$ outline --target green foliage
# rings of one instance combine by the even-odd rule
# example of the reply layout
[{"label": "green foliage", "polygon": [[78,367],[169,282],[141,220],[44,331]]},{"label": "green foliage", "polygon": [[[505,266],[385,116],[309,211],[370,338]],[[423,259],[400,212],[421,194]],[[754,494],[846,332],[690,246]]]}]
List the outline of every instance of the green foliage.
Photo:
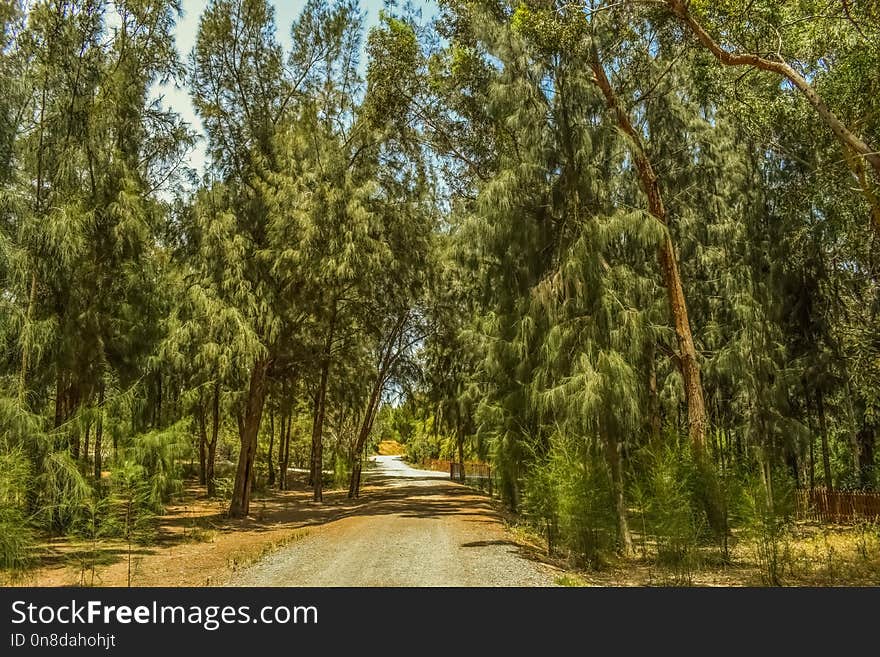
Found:
[{"label": "green foliage", "polygon": [[781,585],[787,558],[787,534],[794,515],[794,489],[791,479],[783,472],[772,470],[769,466],[759,465],[759,473],[750,473],[743,481],[734,502],[733,510],[737,524],[741,527],[745,536],[752,541],[763,581],[767,584],[777,586]]},{"label": "green foliage", "polygon": [[412,419],[402,433],[406,438],[402,441],[406,448],[406,459],[412,463],[420,463],[433,459],[447,459],[454,458],[454,441],[448,436],[438,433],[435,429],[436,420],[433,416],[423,419]]},{"label": "green foliage", "polygon": [[133,485],[134,478],[139,477],[143,490],[138,489],[138,496],[147,495],[144,499],[138,501],[145,503],[153,513],[161,513],[166,503],[182,489],[181,464],[184,458],[191,453],[191,445],[189,440],[187,422],[182,421],[167,428],[131,438],[131,446],[124,449],[120,461],[122,484],[127,487]]},{"label": "green foliage", "polygon": [[128,586],[132,583],[134,560],[134,544],[146,544],[152,541],[155,535],[155,499],[156,487],[147,474],[145,466],[130,460],[124,460],[114,472],[111,480],[109,509],[110,515],[106,522],[127,544]]},{"label": "green foliage", "polygon": [[30,475],[30,464],[20,449],[0,452],[0,575],[15,577],[25,570],[31,562],[35,539],[32,526],[26,515],[26,496]]},{"label": "green foliage", "polygon": [[37,521],[57,532],[65,530],[77,519],[87,505],[93,493],[92,488],[68,452],[50,452],[41,461],[35,483],[36,490],[35,515]]},{"label": "green foliage", "polygon": [[524,513],[546,532],[551,549],[569,554],[576,563],[584,563],[592,567],[599,567],[606,564],[616,545],[616,519],[612,497],[610,474],[606,463],[598,451],[584,442],[557,436],[551,440],[551,447],[545,460],[535,462],[523,480],[522,505]]},{"label": "green foliage", "polygon": [[110,483],[110,504],[111,514],[108,521],[118,536],[130,543],[139,542],[148,542],[153,535],[155,511],[153,499],[154,489],[145,475],[145,467],[127,459],[121,463],[114,473]]},{"label": "green foliage", "polygon": [[559,538],[559,519],[560,505],[558,485],[555,472],[546,464],[539,461],[527,473],[524,483],[524,497],[521,508],[523,515],[542,531],[547,541],[547,551],[551,556],[558,548]]},{"label": "green foliage", "polygon": [[0,510],[0,575],[4,578],[8,577],[13,580],[22,575],[33,562],[32,554],[35,544],[35,539],[32,528],[21,511],[13,508],[5,507]]},{"label": "green foliage", "polygon": [[109,538],[117,538],[121,533],[113,508],[114,498],[105,490],[101,490],[91,497],[84,506],[71,530],[72,535],[83,540],[87,544],[75,554],[75,564],[80,572],[80,586],[92,586],[96,584],[97,567],[105,563],[109,559],[100,548],[102,541]]},{"label": "green foliage", "polygon": [[[549,550],[595,566],[629,550],[632,534],[677,583],[688,583],[711,543],[741,537],[753,545],[767,583],[782,581],[790,487],[878,488],[880,468],[880,297],[877,232],[867,220],[880,193],[868,159],[843,146],[799,89],[766,70],[722,66],[684,23],[683,6],[725,50],[769,53],[793,65],[844,124],[875,148],[880,141],[877,3],[691,2],[632,3],[442,2],[437,20],[425,26],[409,6],[389,3],[364,41],[364,14],[355,0],[307,1],[293,25],[278,26],[269,0],[210,0],[201,16],[194,48],[183,65],[172,37],[181,3],[156,0],[41,0],[0,5],[0,560],[7,571],[21,570],[40,534],[72,532],[93,544],[109,536],[148,541],[152,517],[181,490],[185,464],[240,516],[252,488],[267,486],[286,455],[288,467],[333,468],[337,486],[352,474],[365,446],[387,437],[404,443],[410,459],[490,459],[502,500],[545,532]],[[157,97],[162,86],[185,79],[205,134],[210,160],[201,180],[186,166],[195,136]],[[682,350],[693,337],[707,429],[704,461],[682,443],[699,407],[685,385]],[[703,520],[707,500],[731,522],[711,537]],[[276,29],[291,30],[292,47],[282,48]],[[94,580],[94,560],[86,554],[80,569]]]},{"label": "green foliage", "polygon": [[691,584],[694,571],[700,566],[700,545],[706,538],[707,528],[699,497],[699,479],[692,462],[689,448],[673,435],[667,444],[658,444],[644,447],[636,458],[638,472],[633,477],[632,498],[638,513],[636,525],[641,534],[642,550],[651,552],[660,565],[669,570],[675,585]]}]

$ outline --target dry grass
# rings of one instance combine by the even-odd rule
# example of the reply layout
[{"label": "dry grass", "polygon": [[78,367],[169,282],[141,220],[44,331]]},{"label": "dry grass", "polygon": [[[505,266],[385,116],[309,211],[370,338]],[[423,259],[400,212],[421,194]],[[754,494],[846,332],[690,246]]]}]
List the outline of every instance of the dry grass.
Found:
[{"label": "dry grass", "polygon": [[[645,555],[639,545],[631,558],[609,558],[599,570],[586,570],[578,566],[569,555],[557,554],[548,557],[545,538],[508,513],[506,527],[513,537],[533,558],[552,565],[565,572],[555,582],[561,586],[716,586],[731,587],[764,585],[755,545],[747,540],[734,540],[729,561],[723,563],[717,550],[711,547],[704,548],[698,565],[683,578],[681,573],[658,564],[649,551]],[[852,526],[832,525],[823,526],[813,522],[798,522],[785,536],[780,545],[780,577],[782,586],[880,586],[880,524],[866,523]]]},{"label": "dry grass", "polygon": [[880,524],[864,523],[853,526],[830,525],[822,526],[812,523],[802,523],[795,527],[791,537],[784,547],[784,560],[783,583],[814,586],[880,586]]},{"label": "dry grass", "polygon": [[405,446],[394,440],[383,440],[378,445],[379,455],[388,456],[396,456],[405,454]]}]

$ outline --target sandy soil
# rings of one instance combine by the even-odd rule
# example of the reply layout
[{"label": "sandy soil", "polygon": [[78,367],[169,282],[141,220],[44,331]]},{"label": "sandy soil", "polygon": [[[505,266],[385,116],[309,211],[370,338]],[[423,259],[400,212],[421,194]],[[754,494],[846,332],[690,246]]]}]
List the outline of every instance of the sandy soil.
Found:
[{"label": "sandy soil", "polygon": [[551,567],[528,558],[530,554],[506,533],[500,519],[485,498],[449,480],[447,474],[413,469],[396,456],[374,456],[375,465],[368,473],[368,484],[362,495],[362,504],[345,517],[330,523],[318,532],[279,550],[235,574],[228,582],[233,585],[252,586],[544,586],[553,584],[557,572]]}]

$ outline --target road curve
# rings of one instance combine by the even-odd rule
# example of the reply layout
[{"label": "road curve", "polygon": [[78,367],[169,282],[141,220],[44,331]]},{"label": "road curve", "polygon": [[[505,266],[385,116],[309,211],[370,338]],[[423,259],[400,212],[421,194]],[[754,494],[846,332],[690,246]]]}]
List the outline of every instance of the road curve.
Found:
[{"label": "road curve", "polygon": [[494,586],[550,586],[556,577],[551,567],[529,559],[521,548],[511,540],[485,497],[449,480],[448,474],[412,469],[398,456],[376,456],[367,472],[360,503],[342,517],[236,573],[228,584],[235,586]]}]

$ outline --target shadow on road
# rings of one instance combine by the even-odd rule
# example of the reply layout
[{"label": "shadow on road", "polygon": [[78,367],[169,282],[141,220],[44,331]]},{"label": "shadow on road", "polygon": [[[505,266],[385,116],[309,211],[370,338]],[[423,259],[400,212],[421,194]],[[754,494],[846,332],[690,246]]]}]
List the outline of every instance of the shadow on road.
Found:
[{"label": "shadow on road", "polygon": [[[493,524],[501,520],[500,515],[485,495],[450,479],[442,473],[424,472],[411,469],[401,463],[377,467],[373,462],[367,466],[359,499],[348,499],[344,489],[327,490],[322,503],[313,502],[303,474],[293,473],[290,480],[292,490],[270,493],[251,502],[251,517],[233,521],[225,519],[219,514],[201,517],[196,524],[206,527],[240,528],[258,532],[271,531],[281,526],[306,529],[331,523],[349,518],[394,515],[404,518],[439,519],[456,516],[465,522]],[[182,510],[163,518],[162,526],[167,530],[160,540],[167,545],[185,541],[184,530],[193,525],[193,519]],[[529,560],[547,563],[538,551],[508,540],[489,540],[463,543],[462,547],[476,549],[509,544],[511,551]]]}]

